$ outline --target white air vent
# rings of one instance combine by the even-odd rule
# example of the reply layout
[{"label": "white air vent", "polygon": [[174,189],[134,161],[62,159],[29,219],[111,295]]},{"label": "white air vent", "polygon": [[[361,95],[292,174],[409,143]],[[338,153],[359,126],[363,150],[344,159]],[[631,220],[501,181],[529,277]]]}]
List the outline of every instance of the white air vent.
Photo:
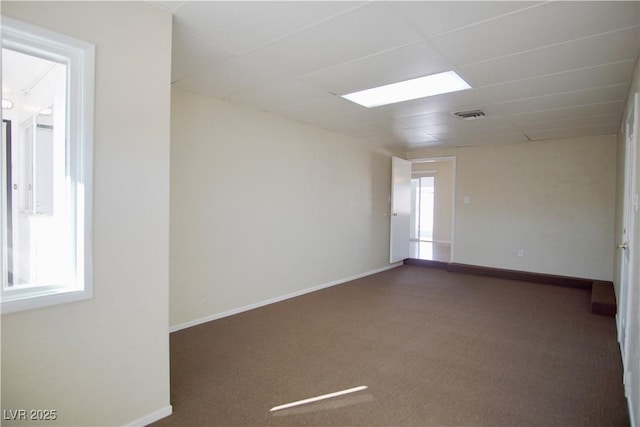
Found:
[{"label": "white air vent", "polygon": [[485,113],[481,110],[479,109],[475,109],[477,110],[460,111],[452,113],[455,116],[461,119],[466,120],[472,120],[479,119],[485,117]]}]

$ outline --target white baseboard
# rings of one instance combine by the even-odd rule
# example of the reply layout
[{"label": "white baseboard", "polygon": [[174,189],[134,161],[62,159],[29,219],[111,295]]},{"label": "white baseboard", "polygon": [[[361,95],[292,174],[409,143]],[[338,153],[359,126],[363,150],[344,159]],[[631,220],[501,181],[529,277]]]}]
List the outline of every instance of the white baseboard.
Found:
[{"label": "white baseboard", "polygon": [[169,327],[169,333],[174,332],[201,324],[233,315],[278,302],[330,287],[371,275],[392,269],[403,265],[402,261],[384,267],[356,275],[319,285],[292,293],[259,302],[245,306],[218,313],[175,325]]},{"label": "white baseboard", "polygon": [[127,424],[125,427],[143,427],[148,425],[161,419],[171,415],[172,413],[172,406],[170,405],[163,408],[153,412],[145,416]]}]

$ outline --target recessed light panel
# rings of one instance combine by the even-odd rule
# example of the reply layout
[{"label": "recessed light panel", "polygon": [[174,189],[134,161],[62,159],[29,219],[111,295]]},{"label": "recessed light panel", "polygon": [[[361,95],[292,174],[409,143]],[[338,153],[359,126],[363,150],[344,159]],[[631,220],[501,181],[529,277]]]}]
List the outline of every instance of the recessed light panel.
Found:
[{"label": "recessed light panel", "polygon": [[457,91],[471,88],[472,87],[454,71],[449,71],[441,73],[422,77],[391,84],[343,95],[344,98],[369,108],[384,105]]}]

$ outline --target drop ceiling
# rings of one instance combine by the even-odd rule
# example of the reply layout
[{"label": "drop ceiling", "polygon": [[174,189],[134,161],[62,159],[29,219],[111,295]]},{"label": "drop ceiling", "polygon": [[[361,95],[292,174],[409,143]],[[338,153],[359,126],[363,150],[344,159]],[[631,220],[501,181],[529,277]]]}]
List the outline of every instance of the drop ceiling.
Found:
[{"label": "drop ceiling", "polygon": [[[372,144],[404,149],[514,143],[590,135],[615,134],[619,128],[638,53],[640,13],[637,1],[573,1],[535,2],[513,1],[429,1],[349,2],[345,1],[257,2],[209,1],[150,2],[173,13],[172,84],[179,88],[262,110],[270,113],[365,140]],[[367,109],[340,97],[347,93],[453,69],[473,87],[467,90]],[[456,111],[481,109],[486,117],[475,120],[464,120],[452,115]]]}]

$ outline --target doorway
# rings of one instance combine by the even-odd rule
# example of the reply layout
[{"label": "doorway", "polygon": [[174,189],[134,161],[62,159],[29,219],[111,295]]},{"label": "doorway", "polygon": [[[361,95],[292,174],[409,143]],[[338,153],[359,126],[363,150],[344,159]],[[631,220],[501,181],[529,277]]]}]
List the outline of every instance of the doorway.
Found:
[{"label": "doorway", "polygon": [[412,164],[410,257],[416,259],[445,262],[452,262],[454,184],[455,168],[455,158],[439,158],[414,160]]}]

